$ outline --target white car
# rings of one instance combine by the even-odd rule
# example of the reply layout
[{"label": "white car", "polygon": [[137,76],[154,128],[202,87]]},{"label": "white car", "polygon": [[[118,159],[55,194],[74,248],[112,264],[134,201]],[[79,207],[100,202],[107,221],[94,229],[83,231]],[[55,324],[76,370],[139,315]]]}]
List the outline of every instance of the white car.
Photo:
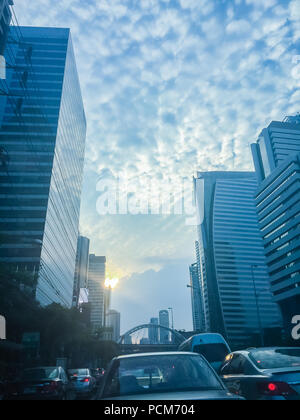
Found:
[{"label": "white car", "polygon": [[194,353],[176,352],[171,352],[167,353],[158,353],[138,354],[118,357],[113,360],[106,373],[100,394],[100,399],[109,400],[197,400],[241,400],[241,398],[234,395],[230,394],[214,370],[202,356]]}]

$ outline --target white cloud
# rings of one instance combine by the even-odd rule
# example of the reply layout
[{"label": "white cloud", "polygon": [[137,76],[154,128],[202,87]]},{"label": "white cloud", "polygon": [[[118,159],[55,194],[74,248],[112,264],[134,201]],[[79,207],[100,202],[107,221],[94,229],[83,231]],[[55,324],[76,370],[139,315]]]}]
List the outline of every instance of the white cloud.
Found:
[{"label": "white cloud", "polygon": [[113,266],[118,266],[127,273],[151,268],[143,262],[146,255],[156,256],[159,252],[170,257],[183,254],[193,260],[193,230],[186,231],[183,221],[175,218],[169,225],[165,219],[144,219],[141,224],[122,219],[101,220],[95,211],[97,198],[95,187],[100,171],[108,167],[114,174],[124,169],[137,178],[146,170],[154,178],[177,175],[191,177],[195,170],[245,170],[253,168],[249,146],[263,126],[272,119],[281,119],[287,114],[299,110],[299,82],[291,77],[293,68],[292,55],[297,54],[296,43],[300,35],[299,22],[300,16],[299,1],[247,0],[247,10],[243,1],[223,2],[208,0],[101,0],[84,2],[77,0],[65,0],[58,2],[47,0],[34,0],[27,2],[16,0],[16,12],[22,25],[71,26],[85,104],[88,123],[86,176],[83,200],[82,225],[85,233],[92,236],[93,249],[99,253],[107,253]]}]

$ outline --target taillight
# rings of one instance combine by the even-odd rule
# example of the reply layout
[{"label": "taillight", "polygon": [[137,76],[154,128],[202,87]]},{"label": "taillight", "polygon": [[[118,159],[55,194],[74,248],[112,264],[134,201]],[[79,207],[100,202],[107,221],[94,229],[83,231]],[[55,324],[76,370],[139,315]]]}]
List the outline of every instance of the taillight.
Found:
[{"label": "taillight", "polygon": [[86,379],[81,380],[81,382],[88,383],[90,382],[90,379],[88,378],[84,378]]},{"label": "taillight", "polygon": [[258,384],[260,392],[264,395],[271,396],[285,396],[298,395],[296,391],[287,383],[281,382],[270,382],[268,383],[260,383]]}]

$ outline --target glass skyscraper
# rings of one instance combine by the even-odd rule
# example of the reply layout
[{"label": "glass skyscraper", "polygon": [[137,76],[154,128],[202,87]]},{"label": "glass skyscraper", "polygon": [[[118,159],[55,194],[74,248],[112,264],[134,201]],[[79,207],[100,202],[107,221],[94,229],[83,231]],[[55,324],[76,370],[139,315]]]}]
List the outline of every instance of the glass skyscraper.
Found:
[{"label": "glass skyscraper", "polygon": [[263,130],[257,142],[251,146],[259,185],[256,191],[255,198],[259,222],[270,278],[271,288],[275,301],[280,305],[287,330],[292,329],[292,318],[300,313],[300,115],[285,118],[284,122],[273,122]]},{"label": "glass skyscraper", "polygon": [[106,266],[106,257],[98,256],[91,254],[89,257],[89,269],[88,280],[89,296],[89,300],[91,315],[90,320],[92,328],[94,332],[106,326],[105,319],[106,312],[110,309],[107,300],[107,294],[110,292],[105,288]]},{"label": "glass skyscraper", "polygon": [[[78,237],[77,248],[76,262],[75,273],[74,287],[73,300],[73,306],[78,308],[85,294],[88,298],[88,277],[89,257],[90,241],[88,238],[81,236]],[[87,299],[85,299],[83,303],[87,303]]]},{"label": "glass skyscraper", "polygon": [[16,270],[30,272],[37,281],[35,289],[37,299],[43,306],[55,302],[71,307],[72,303],[83,169],[86,132],[86,123],[80,86],[77,72],[70,30],[66,29],[26,27],[11,27],[5,51],[6,60],[9,64],[6,82],[7,95],[0,98],[0,145],[3,157],[0,169],[0,262],[11,264]]},{"label": "glass skyscraper", "polygon": [[200,272],[206,331],[220,333],[225,336],[233,348],[243,348],[258,343],[259,338],[267,329],[281,327],[281,320],[279,308],[272,300],[262,240],[260,234],[254,201],[253,197],[257,188],[257,181],[254,173],[240,172],[209,172],[207,173],[198,173],[194,181],[199,223],[198,230],[199,234],[198,263]]},{"label": "glass skyscraper", "polygon": [[0,54],[2,55],[4,51],[5,46],[10,23],[12,17],[11,6],[13,6],[13,0],[0,0]]},{"label": "glass skyscraper", "polygon": [[193,327],[194,331],[199,331],[204,332],[205,330],[203,310],[203,306],[202,293],[200,286],[199,275],[198,264],[197,263],[190,265],[190,277],[191,297],[192,307],[193,323]]}]

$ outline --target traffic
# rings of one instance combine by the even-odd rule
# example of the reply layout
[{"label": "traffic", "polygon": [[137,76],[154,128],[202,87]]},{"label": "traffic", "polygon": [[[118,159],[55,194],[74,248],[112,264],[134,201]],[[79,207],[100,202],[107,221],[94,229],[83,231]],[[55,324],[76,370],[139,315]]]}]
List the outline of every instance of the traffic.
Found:
[{"label": "traffic", "polygon": [[300,400],[300,348],[277,347],[245,349],[234,353],[220,334],[198,334],[180,345],[177,352],[145,353],[131,354],[115,357],[107,367],[106,371],[102,368],[95,369],[79,368],[65,370],[61,367],[38,367],[24,370],[18,379],[4,383],[0,386],[0,399],[7,400],[68,400],[83,399],[87,400],[122,401],[171,401],[232,400],[236,401],[247,400]]}]

